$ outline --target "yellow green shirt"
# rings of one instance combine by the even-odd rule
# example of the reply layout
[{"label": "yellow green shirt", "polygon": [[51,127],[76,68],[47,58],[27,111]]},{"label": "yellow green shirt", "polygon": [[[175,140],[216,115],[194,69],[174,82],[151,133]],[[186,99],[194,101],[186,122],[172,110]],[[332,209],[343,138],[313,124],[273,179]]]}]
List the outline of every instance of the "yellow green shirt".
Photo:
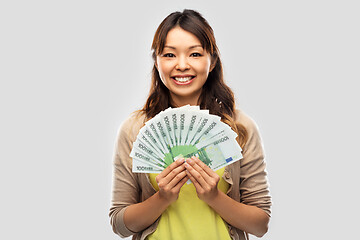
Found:
[{"label": "yellow green shirt", "polygon": [[[162,214],[156,231],[147,237],[148,240],[165,240],[170,239],[174,240],[195,239],[199,240],[220,239],[224,240],[231,239],[228,230],[227,225],[221,217],[210,207],[203,201],[198,198],[194,185],[185,183],[183,187],[181,188],[178,199],[167,208]],[[221,168],[215,172],[221,177],[217,187],[223,192],[226,193],[230,185],[224,181],[221,176],[223,175],[225,168]],[[158,187],[155,178],[158,174],[149,174],[151,184],[158,191]]]}]

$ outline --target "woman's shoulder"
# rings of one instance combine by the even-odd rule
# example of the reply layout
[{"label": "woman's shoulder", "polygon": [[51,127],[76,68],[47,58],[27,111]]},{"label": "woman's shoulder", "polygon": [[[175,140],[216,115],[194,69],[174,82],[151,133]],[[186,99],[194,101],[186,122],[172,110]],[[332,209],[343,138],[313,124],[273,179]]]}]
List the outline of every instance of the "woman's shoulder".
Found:
[{"label": "woman's shoulder", "polygon": [[136,112],[132,112],[121,124],[122,127],[141,127],[145,122],[145,114],[143,112],[139,111],[134,111]]},{"label": "woman's shoulder", "polygon": [[249,131],[258,130],[258,126],[254,119],[242,110],[240,109],[236,109],[235,114],[235,120],[236,122],[241,124],[242,125]]},{"label": "woman's shoulder", "polygon": [[123,135],[124,135],[130,138],[131,139],[136,138],[137,135],[142,126],[144,126],[145,122],[145,114],[144,114],[140,111],[136,111],[132,113],[120,124],[118,131],[118,136]]}]

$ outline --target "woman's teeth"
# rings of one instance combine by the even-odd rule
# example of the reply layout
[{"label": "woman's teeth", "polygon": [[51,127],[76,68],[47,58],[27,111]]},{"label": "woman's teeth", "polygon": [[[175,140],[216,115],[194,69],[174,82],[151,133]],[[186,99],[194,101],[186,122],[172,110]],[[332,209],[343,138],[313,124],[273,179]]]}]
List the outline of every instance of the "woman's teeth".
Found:
[{"label": "woman's teeth", "polygon": [[186,82],[192,79],[194,77],[174,77],[175,80],[179,82]]}]

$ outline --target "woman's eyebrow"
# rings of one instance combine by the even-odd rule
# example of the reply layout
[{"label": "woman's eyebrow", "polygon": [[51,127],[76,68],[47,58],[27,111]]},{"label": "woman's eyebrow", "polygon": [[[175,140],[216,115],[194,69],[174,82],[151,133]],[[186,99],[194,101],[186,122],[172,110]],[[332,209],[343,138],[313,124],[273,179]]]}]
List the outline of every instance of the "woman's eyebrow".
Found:
[{"label": "woman's eyebrow", "polygon": [[[190,46],[189,49],[196,48],[197,47],[201,47],[202,49],[202,45],[192,45],[194,46]],[[166,45],[163,47],[166,48],[176,49],[177,48],[172,46]]]}]

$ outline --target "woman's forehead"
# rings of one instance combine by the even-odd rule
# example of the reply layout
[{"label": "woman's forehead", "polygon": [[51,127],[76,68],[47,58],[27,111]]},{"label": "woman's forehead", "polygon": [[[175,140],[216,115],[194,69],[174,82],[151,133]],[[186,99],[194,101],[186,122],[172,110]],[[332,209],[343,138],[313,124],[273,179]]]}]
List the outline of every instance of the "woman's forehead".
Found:
[{"label": "woman's forehead", "polygon": [[165,42],[164,48],[180,49],[181,48],[191,49],[196,48],[201,48],[203,47],[199,39],[193,34],[179,27],[175,27],[169,31],[166,37]]}]

